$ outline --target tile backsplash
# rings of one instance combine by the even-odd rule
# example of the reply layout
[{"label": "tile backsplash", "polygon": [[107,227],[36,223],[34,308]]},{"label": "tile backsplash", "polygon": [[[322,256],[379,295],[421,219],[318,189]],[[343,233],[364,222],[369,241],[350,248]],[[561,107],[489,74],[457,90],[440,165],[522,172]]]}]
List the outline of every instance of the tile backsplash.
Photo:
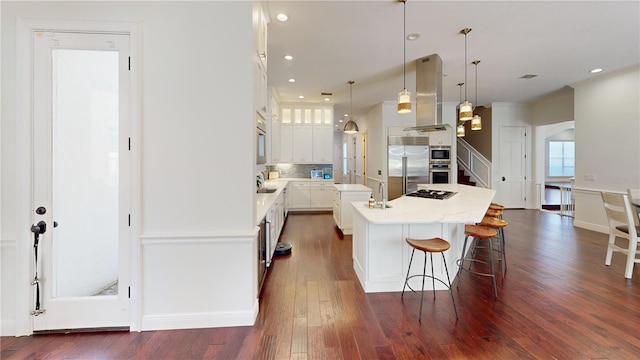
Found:
[{"label": "tile backsplash", "polygon": [[273,171],[280,171],[280,178],[311,178],[311,170],[323,170],[324,174],[330,174],[331,178],[333,178],[333,166],[330,164],[280,164],[276,165],[266,165],[266,172]]}]

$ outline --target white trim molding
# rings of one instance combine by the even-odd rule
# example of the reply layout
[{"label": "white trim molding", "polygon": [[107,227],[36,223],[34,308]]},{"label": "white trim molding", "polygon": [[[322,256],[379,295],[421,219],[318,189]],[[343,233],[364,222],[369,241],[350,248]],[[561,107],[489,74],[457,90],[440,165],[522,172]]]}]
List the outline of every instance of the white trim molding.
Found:
[{"label": "white trim molding", "polygon": [[252,311],[222,312],[194,313],[158,315],[148,315],[143,317],[141,331],[169,330],[176,329],[211,328],[242,326],[253,326],[257,317],[259,308],[258,299],[256,299]]},{"label": "white trim molding", "polygon": [[461,167],[463,169],[469,172],[471,179],[476,182],[482,187],[487,188],[491,188],[491,177],[492,165],[490,161],[488,160],[467,142],[463,139],[457,138],[457,157],[458,163]]}]

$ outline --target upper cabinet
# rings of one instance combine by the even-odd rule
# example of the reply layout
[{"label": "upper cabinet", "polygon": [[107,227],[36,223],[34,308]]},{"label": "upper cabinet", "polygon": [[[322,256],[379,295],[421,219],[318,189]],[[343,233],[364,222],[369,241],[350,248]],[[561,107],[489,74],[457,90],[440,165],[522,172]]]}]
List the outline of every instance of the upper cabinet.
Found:
[{"label": "upper cabinet", "polygon": [[268,105],[269,97],[267,85],[267,19],[260,2],[255,2],[253,14],[255,53],[254,88],[254,108],[263,118],[268,119]]},{"label": "upper cabinet", "polygon": [[451,132],[447,130],[448,131],[438,131],[429,133],[429,145],[432,146],[440,145],[441,146],[451,146],[452,144],[452,134]]},{"label": "upper cabinet", "polygon": [[266,72],[267,66],[267,26],[268,22],[267,17],[261,3],[257,2],[256,1],[254,11],[255,32],[256,46],[256,53],[261,63]]},{"label": "upper cabinet", "polygon": [[333,163],[333,106],[322,106],[291,104],[281,104],[279,118],[274,118],[271,137],[273,141],[271,159],[273,163]]},{"label": "upper cabinet", "polygon": [[332,126],[333,122],[333,108],[330,106],[309,106],[287,105],[283,105],[281,108],[281,124],[286,125],[303,125],[326,126]]}]

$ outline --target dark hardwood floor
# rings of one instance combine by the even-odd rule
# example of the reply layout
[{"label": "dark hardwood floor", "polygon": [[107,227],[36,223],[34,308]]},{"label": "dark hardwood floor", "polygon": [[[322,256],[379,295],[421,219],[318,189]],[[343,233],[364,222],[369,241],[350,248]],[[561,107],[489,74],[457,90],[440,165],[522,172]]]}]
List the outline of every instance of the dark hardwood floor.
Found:
[{"label": "dark hardwood floor", "polygon": [[459,315],[457,322],[448,292],[439,291],[435,300],[426,294],[421,323],[417,318],[419,303],[416,297],[401,299],[399,293],[364,294],[352,268],[350,236],[340,237],[330,214],[310,215],[290,215],[281,239],[294,245],[292,254],[275,259],[264,285],[259,316],[253,327],[140,332],[57,334],[2,338],[2,359],[555,359],[640,359],[640,267],[636,266],[632,280],[624,279],[624,256],[615,253],[611,267],[604,266],[607,235],[572,227],[572,218],[531,210],[507,210],[503,216],[510,223],[505,232],[508,270],[504,279],[498,278],[498,299],[494,298],[490,280],[465,273],[454,293]]}]

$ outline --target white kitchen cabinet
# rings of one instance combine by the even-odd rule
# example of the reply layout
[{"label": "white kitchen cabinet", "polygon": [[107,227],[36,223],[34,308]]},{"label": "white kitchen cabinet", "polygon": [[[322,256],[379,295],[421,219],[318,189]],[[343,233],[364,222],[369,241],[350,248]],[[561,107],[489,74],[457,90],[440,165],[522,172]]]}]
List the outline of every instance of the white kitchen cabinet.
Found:
[{"label": "white kitchen cabinet", "polygon": [[448,130],[446,131],[438,131],[429,133],[429,145],[432,146],[436,145],[451,146],[452,144],[452,134]]},{"label": "white kitchen cabinet", "polygon": [[[272,148],[279,151],[272,150],[273,154],[272,163],[324,163],[328,164],[333,162],[333,108],[329,106],[309,106],[280,104],[279,123],[280,134],[272,134],[273,143]],[[280,144],[274,144],[277,139]]]},{"label": "white kitchen cabinet", "polygon": [[293,181],[289,183],[288,194],[290,211],[323,211],[332,209],[333,187],[333,181],[313,181]]},{"label": "white kitchen cabinet", "polygon": [[310,208],[318,210],[331,210],[333,205],[333,201],[332,203],[334,184],[331,182],[315,182],[313,180],[310,184]]},{"label": "white kitchen cabinet", "polygon": [[268,91],[267,84],[267,74],[266,70],[262,67],[262,63],[259,59],[255,62],[256,64],[256,72],[254,76],[256,77],[256,90],[255,107],[257,112],[261,114],[265,118],[267,118]]},{"label": "white kitchen cabinet", "polygon": [[281,124],[280,129],[279,155],[275,161],[276,162],[290,163],[293,162],[293,127],[290,125],[285,125]]},{"label": "white kitchen cabinet", "polygon": [[313,128],[313,137],[312,142],[313,150],[312,148],[313,162],[316,163],[333,163],[333,128],[329,126],[317,126]]},{"label": "white kitchen cabinet", "polygon": [[283,190],[273,203],[267,212],[266,217],[268,236],[268,240],[266,254],[266,262],[267,266],[270,266],[273,255],[284,225],[285,217],[284,209],[285,193]]},{"label": "white kitchen cabinet", "polygon": [[279,162],[280,154],[280,146],[281,142],[280,138],[281,134],[280,127],[280,116],[279,107],[275,90],[272,87],[269,92],[269,98],[270,126],[268,132],[269,145],[267,153],[267,164],[275,163]]},{"label": "white kitchen cabinet", "polygon": [[272,120],[271,124],[271,128],[269,132],[271,141],[270,144],[271,145],[270,150],[271,150],[267,161],[269,163],[276,163],[280,162],[281,154],[281,129],[280,122],[277,118],[276,120]]},{"label": "white kitchen cabinet", "polygon": [[427,136],[426,133],[421,132],[417,130],[404,130],[407,126],[389,126],[388,129],[388,136],[404,136],[419,137],[423,137]]},{"label": "white kitchen cabinet", "polygon": [[293,143],[292,141],[293,162],[298,163],[313,162],[313,143],[312,145],[313,137],[313,130],[311,126],[293,126]]},{"label": "white kitchen cabinet", "polygon": [[310,181],[293,181],[289,183],[289,211],[302,210],[309,210],[311,201],[310,194]]},{"label": "white kitchen cabinet", "polygon": [[256,53],[262,63],[264,69],[267,70],[267,34],[268,24],[266,20],[265,12],[260,3],[256,1],[254,11],[255,36],[256,40]]},{"label": "white kitchen cabinet", "polygon": [[372,191],[371,189],[363,185],[355,184],[336,184],[333,188],[333,214],[335,223],[345,236],[352,234],[353,228],[353,208],[350,202],[357,201],[366,201],[371,197]]}]

